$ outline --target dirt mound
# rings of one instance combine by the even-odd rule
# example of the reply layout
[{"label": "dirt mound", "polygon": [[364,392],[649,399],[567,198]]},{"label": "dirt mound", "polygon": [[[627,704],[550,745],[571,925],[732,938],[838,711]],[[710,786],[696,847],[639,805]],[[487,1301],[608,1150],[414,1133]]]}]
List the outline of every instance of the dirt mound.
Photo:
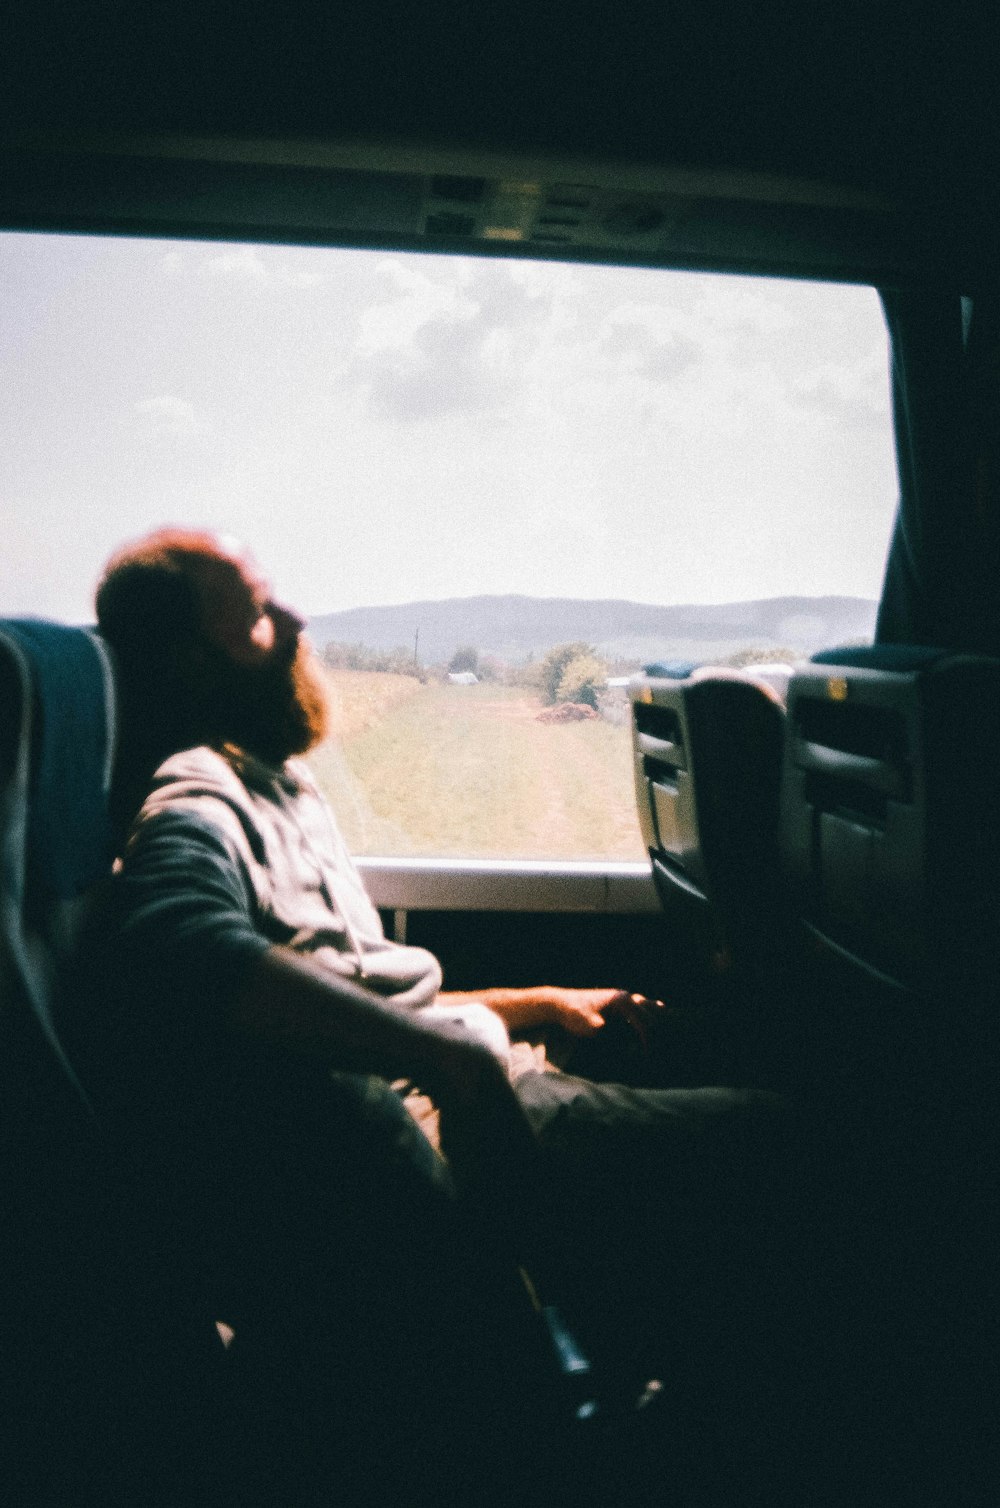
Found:
[{"label": "dirt mound", "polygon": [[546,708],[537,715],[537,721],[548,723],[562,723],[597,719],[599,715],[595,709],[585,704],[570,702],[563,702],[554,706]]}]

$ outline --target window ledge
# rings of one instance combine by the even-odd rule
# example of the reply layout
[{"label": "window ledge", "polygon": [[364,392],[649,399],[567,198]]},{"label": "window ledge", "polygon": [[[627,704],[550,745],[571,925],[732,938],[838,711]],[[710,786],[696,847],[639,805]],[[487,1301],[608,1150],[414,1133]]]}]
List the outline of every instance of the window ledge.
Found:
[{"label": "window ledge", "polygon": [[657,912],[660,908],[649,866],[640,862],[604,862],[450,859],[361,858],[357,861],[371,898],[378,908],[395,910],[625,913]]}]

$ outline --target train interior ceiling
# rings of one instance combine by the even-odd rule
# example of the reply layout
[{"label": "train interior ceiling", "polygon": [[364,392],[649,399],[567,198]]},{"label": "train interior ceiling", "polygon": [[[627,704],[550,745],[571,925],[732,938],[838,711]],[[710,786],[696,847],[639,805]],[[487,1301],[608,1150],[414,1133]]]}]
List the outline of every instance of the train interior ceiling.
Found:
[{"label": "train interior ceiling", "polygon": [[[874,1364],[875,1343],[854,1333],[862,1378],[839,1356],[841,1392],[858,1387],[874,1417],[856,1463],[837,1472],[818,1428],[814,1473],[798,1459],[788,1502],[987,1502],[993,1470],[996,1298],[993,1279],[998,853],[996,656],[1000,656],[1000,218],[996,27],[974,7],[923,16],[882,5],[624,5],[595,12],[554,6],[268,7],[17,4],[8,12],[0,97],[0,231],[449,254],[862,285],[879,291],[888,328],[899,496],[872,647],[849,646],[796,670],[780,728],[759,704],[731,739],[739,695],[668,671],[633,683],[631,717],[644,875],[622,873],[623,900],[600,878],[524,869],[521,888],[470,872],[369,865],[369,880],[387,923],[441,955],[453,986],[525,982],[559,972],[572,984],[612,975],[691,1011],[744,1016],[727,1068],[746,1079],[766,1056],[770,1081],[817,1107],[846,1096],[888,1163],[873,1179],[852,1252],[872,1327],[902,1359]],[[178,1422],[173,1457],[129,1388],[148,1363],[130,1341],[108,1340],[103,1300],[117,1256],[95,1228],[91,1133],[78,1138],[62,1062],[19,1023],[4,941],[4,1090],[16,1153],[3,1159],[14,1289],[2,1302],[13,1339],[2,1383],[18,1419],[48,1416],[10,1457],[27,1502],[87,1502],[81,1482],[119,1502],[167,1502],[150,1486],[130,1497],[144,1454],[178,1472],[177,1454],[203,1450],[206,1425],[178,1406],[189,1370],[203,1379],[204,1419],[235,1418],[222,1364],[200,1331],[179,1334],[169,1294],[149,1322],[161,1359],[157,1408]],[[753,1475],[779,1493],[738,1429],[724,1442],[738,1460],[717,1501],[754,1503]],[[79,1361],[67,1366],[63,1336],[79,1326],[79,1346],[118,1355],[84,1410]],[[751,777],[771,791],[767,833],[742,821],[731,800]],[[674,1477],[678,1502],[712,1502],[705,1448]],[[623,1467],[621,1503],[671,1501]],[[715,836],[732,820],[751,856]],[[188,1487],[226,1501],[218,1475]],[[774,1390],[776,1412],[792,1405],[790,1387]],[[126,1421],[112,1446],[105,1415]],[[51,1208],[28,1185],[49,1180]]]}]

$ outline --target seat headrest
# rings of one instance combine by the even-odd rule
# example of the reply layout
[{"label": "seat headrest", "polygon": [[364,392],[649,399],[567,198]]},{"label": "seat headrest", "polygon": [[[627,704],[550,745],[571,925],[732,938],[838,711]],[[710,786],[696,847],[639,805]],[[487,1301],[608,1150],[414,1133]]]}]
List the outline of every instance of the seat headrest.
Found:
[{"label": "seat headrest", "polygon": [[115,746],[115,704],[112,672],[107,650],[94,632],[40,620],[0,620],[0,650],[13,663],[20,685],[19,729],[12,776],[23,782],[28,807],[24,862],[27,887],[37,898],[71,900],[107,872],[112,858],[108,805]]},{"label": "seat headrest", "polygon": [[669,660],[653,662],[643,667],[643,674],[647,677],[653,679],[665,679],[678,680],[687,679],[698,668],[699,662],[688,660]]},{"label": "seat headrest", "polygon": [[947,654],[944,649],[931,647],[890,643],[827,649],[816,653],[811,658],[811,663],[843,666],[848,668],[877,670],[893,673],[907,674],[922,670]]}]

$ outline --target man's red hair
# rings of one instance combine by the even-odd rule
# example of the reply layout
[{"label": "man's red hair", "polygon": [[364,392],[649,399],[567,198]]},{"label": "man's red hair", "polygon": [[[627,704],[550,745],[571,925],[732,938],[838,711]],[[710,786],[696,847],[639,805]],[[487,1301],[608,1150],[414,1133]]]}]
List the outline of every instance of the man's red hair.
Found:
[{"label": "man's red hair", "polygon": [[96,592],[96,610],[99,629],[123,661],[158,663],[177,641],[198,627],[199,607],[192,563],[219,559],[225,553],[216,536],[208,532],[167,526],[117,549],[106,565]]}]

